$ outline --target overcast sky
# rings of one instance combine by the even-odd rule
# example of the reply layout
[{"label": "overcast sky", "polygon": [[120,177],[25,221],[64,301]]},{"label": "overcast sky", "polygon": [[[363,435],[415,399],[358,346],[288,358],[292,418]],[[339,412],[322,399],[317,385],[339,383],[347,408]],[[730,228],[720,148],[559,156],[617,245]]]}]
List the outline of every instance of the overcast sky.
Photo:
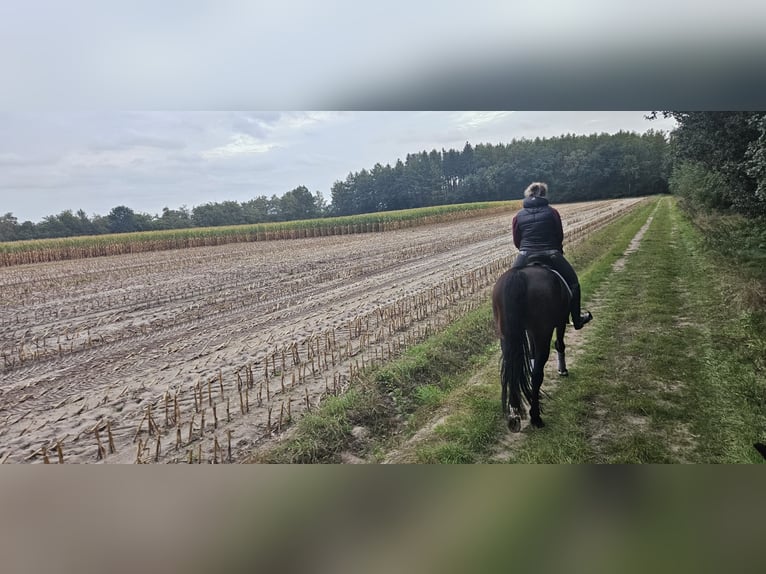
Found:
[{"label": "overcast sky", "polygon": [[[113,2],[98,0],[0,2],[0,209],[32,222],[67,209],[103,214],[121,204],[152,215],[161,209],[284,193],[302,184],[329,197],[331,184],[353,171],[393,162],[411,152],[534,137],[672,128],[666,120],[647,122],[641,112],[536,112],[528,110],[762,109],[766,92],[764,66],[766,5],[760,0],[731,0],[700,5],[692,0],[646,0],[636,3],[590,0],[568,3],[557,0],[465,0],[360,2],[356,0],[180,0]],[[197,112],[192,110],[391,110],[387,112]],[[512,110],[518,112],[402,112],[392,110]]]},{"label": "overcast sky", "polygon": [[165,207],[174,208],[228,200],[245,201],[259,195],[280,195],[300,185],[322,193],[329,202],[331,185],[351,172],[406,158],[405,154],[434,149],[462,149],[465,142],[494,144],[523,138],[550,137],[565,134],[615,133],[620,130],[643,132],[649,129],[668,131],[673,127],[671,119],[645,120],[645,112],[533,112],[527,111],[387,112],[100,112],[0,112],[0,213],[12,212],[18,219],[35,221],[67,209],[105,215],[118,204],[155,215]]}]

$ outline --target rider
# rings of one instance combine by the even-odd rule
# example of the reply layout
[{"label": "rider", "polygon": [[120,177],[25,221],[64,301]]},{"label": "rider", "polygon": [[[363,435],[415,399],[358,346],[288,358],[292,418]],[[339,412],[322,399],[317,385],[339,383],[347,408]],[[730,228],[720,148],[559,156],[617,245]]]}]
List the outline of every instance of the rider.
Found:
[{"label": "rider", "polygon": [[579,330],[593,318],[590,312],[581,313],[581,296],[579,282],[575,271],[563,255],[563,229],[560,215],[556,209],[550,206],[546,197],[548,184],[536,182],[529,185],[524,192],[523,208],[513,218],[512,224],[514,245],[520,250],[512,266],[512,270],[524,267],[531,259],[544,262],[561,274],[572,291],[570,310],[574,328]]}]

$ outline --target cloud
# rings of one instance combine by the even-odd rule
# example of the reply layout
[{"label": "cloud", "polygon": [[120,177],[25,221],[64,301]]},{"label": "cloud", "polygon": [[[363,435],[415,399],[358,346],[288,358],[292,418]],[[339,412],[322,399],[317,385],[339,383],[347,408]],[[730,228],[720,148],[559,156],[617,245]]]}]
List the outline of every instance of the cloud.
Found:
[{"label": "cloud", "polygon": [[468,111],[466,112],[459,112],[453,115],[453,121],[457,128],[466,131],[471,130],[491,124],[509,116],[515,112],[511,111]]},{"label": "cloud", "polygon": [[297,142],[303,142],[314,130],[331,125],[338,120],[344,119],[348,115],[341,112],[266,112],[262,113],[244,112],[231,112],[230,117],[230,126],[235,133],[229,134],[227,143],[202,150],[199,154],[204,159],[212,159],[229,158],[237,156],[265,154],[274,150],[292,147]]},{"label": "cloud", "polygon": [[155,135],[135,132],[131,132],[122,137],[107,139],[98,139],[87,147],[94,152],[123,150],[134,148],[153,148],[169,150],[177,150],[184,149],[187,145],[184,141]]},{"label": "cloud", "polygon": [[0,152],[0,166],[9,167],[43,165],[56,160],[49,156],[41,156],[21,155],[17,153],[9,152]]},{"label": "cloud", "polygon": [[282,112],[274,112],[270,111],[258,112],[249,112],[236,111],[228,113],[231,129],[238,133],[242,133],[257,138],[264,138],[273,130],[274,126],[283,116]]},{"label": "cloud", "polygon": [[281,146],[279,144],[260,141],[254,137],[244,134],[238,134],[233,136],[228,144],[210,149],[201,152],[200,156],[206,159],[224,158],[246,154],[263,154]]}]

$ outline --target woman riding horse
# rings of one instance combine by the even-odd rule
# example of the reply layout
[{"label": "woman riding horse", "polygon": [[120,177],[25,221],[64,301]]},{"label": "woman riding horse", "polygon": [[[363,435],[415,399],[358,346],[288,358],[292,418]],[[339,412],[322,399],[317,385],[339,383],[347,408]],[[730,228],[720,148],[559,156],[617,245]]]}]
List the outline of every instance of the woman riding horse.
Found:
[{"label": "woman riding horse", "polygon": [[[544,426],[541,416],[540,391],[544,376],[544,367],[549,357],[552,334],[556,333],[555,347],[558,358],[558,373],[567,376],[564,337],[567,321],[570,314],[575,328],[579,329],[593,317],[590,313],[581,314],[579,281],[575,272],[563,256],[563,229],[560,216],[545,198],[547,187],[545,183],[532,183],[525,192],[524,208],[513,218],[513,239],[520,251],[513,266],[498,279],[493,290],[492,301],[496,329],[501,341],[501,400],[509,429],[514,432],[520,432],[521,421],[526,415],[522,402],[522,397],[529,404],[530,424],[538,429]],[[541,266],[523,266],[534,261],[540,261],[550,266],[564,278],[569,288],[549,270]]]},{"label": "woman riding horse", "polygon": [[573,327],[578,331],[593,318],[591,312],[581,313],[581,295],[579,282],[576,273],[563,254],[563,228],[560,216],[557,210],[550,206],[547,197],[547,183],[535,182],[528,186],[524,193],[523,209],[514,216],[512,223],[513,239],[515,246],[520,250],[511,268],[517,269],[525,266],[533,260],[547,264],[561,275],[567,283],[572,293],[570,307]]}]

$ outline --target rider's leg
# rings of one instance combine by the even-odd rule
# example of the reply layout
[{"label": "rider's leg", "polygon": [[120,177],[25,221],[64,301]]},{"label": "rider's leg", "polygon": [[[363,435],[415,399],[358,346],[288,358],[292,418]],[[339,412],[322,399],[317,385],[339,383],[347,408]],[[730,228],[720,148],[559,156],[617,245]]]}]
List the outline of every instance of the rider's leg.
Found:
[{"label": "rider's leg", "polygon": [[591,313],[589,311],[584,313],[581,312],[581,292],[579,282],[572,290],[572,297],[570,305],[570,310],[572,318],[572,323],[576,331],[580,329],[593,318]]},{"label": "rider's leg", "polygon": [[572,297],[570,303],[570,310],[572,318],[572,324],[577,331],[585,324],[591,320],[592,316],[590,312],[581,313],[581,292],[578,278],[575,271],[563,255],[555,255],[550,258],[551,266],[563,276],[572,291]]}]

